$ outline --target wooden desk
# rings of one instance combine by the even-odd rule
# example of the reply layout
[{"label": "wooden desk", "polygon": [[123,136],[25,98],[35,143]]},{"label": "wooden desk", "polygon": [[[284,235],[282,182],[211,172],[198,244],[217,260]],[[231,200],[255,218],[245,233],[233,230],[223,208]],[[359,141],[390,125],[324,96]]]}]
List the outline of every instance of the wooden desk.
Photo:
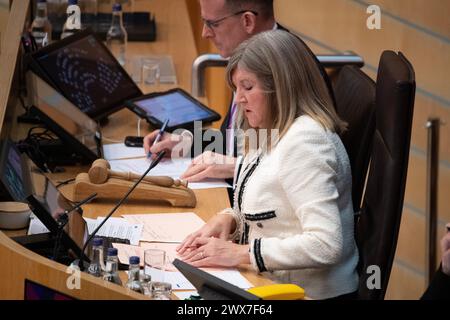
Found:
[{"label": "wooden desk", "polygon": [[[80,277],[80,290],[67,288],[68,273],[65,266],[42,257],[28,250],[11,240],[8,236],[23,234],[24,230],[18,231],[0,232],[0,299],[23,299],[25,278],[31,280],[78,299],[145,299],[146,297],[83,273]],[[130,43],[128,54],[136,53],[143,54],[170,54],[174,60],[178,81],[178,86],[189,91],[191,75],[191,63],[197,55],[185,1],[151,0],[147,8],[155,13],[158,25],[158,37],[155,43]],[[16,67],[19,44],[17,40],[25,23],[28,6],[28,1],[14,1],[11,10],[13,17],[8,24],[6,42],[12,45],[3,49],[0,59],[1,66],[7,66],[2,72],[8,72],[0,75],[0,126],[2,139],[10,135],[16,140],[24,137],[24,127],[16,124],[15,117],[22,112],[15,96],[18,70]],[[198,202],[194,211],[206,221],[218,211],[229,205],[226,189],[195,190]],[[108,124],[102,130],[104,135],[112,139],[122,140],[125,135],[134,135],[136,131],[136,116],[128,110],[123,110],[110,116]],[[125,213],[178,212],[187,210],[182,208],[175,208],[159,204],[146,205],[126,204],[115,213],[115,217]],[[92,217],[108,214],[113,204],[95,203],[84,206],[86,217]],[[255,285],[267,284],[271,282],[260,277],[246,265],[241,268],[244,275]],[[81,171],[86,171],[86,168],[74,167],[61,175],[50,175],[50,179],[63,179],[74,176]],[[63,194],[70,194],[70,185],[62,188]],[[170,87],[160,87],[164,90]],[[142,90],[147,91],[145,85]]]}]

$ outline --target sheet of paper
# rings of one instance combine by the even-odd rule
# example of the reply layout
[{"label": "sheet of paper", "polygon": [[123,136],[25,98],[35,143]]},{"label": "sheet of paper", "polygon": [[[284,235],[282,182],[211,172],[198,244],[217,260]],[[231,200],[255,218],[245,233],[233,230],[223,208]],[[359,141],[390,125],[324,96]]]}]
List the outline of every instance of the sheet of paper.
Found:
[{"label": "sheet of paper", "polygon": [[50,232],[49,231],[41,221],[33,214],[30,217],[30,221],[28,230],[27,234],[30,235],[46,233]]},{"label": "sheet of paper", "polygon": [[123,216],[129,223],[136,224],[143,224],[143,232],[140,240],[150,242],[171,242],[180,243],[192,232],[201,228],[206,223],[198,216],[192,212],[185,212],[181,213],[146,214],[124,215]]},{"label": "sheet of paper", "polygon": [[107,160],[128,159],[131,158],[145,158],[145,153],[143,148],[132,147],[128,147],[123,143],[115,143],[113,144],[103,144],[103,148],[104,158]]},{"label": "sheet of paper", "polygon": [[[177,244],[165,243],[143,243],[139,246],[134,246],[116,243],[112,245],[118,249],[118,257],[120,262],[124,264],[128,264],[130,256],[139,256],[142,268],[144,265],[144,250],[152,248],[165,250],[169,261],[172,262],[175,258],[179,258],[176,251]],[[246,278],[242,276],[238,270],[233,269],[203,268],[201,269],[223,280],[243,289],[247,289],[253,286]],[[195,287],[170,263],[168,263],[165,275],[165,281],[171,283],[173,290],[195,290]]]},{"label": "sheet of paper", "polygon": [[[101,228],[98,233],[99,236],[112,237],[120,238],[124,239],[128,239],[132,245],[138,245],[142,234],[143,226],[142,224],[138,224],[130,223],[126,220],[122,218],[117,218],[111,217]],[[95,229],[99,224],[103,221],[104,217],[98,217],[95,226],[93,225],[90,227]],[[89,224],[87,229],[90,230]]]},{"label": "sheet of paper", "polygon": [[[178,159],[164,159],[155,167],[151,170],[150,175],[159,176],[169,176],[177,180],[186,170],[193,159],[187,158],[180,158]],[[109,161],[111,168],[111,170],[121,172],[131,172],[139,174],[143,174],[150,164],[150,160],[146,158],[139,158],[137,159],[131,159],[113,160]],[[230,187],[223,179],[208,179],[202,182],[192,183],[188,185],[191,189],[200,189],[213,188]]]},{"label": "sheet of paper", "polygon": [[88,234],[92,234],[95,229],[97,226],[97,219],[94,219],[83,217],[84,221],[85,220],[88,230]]}]

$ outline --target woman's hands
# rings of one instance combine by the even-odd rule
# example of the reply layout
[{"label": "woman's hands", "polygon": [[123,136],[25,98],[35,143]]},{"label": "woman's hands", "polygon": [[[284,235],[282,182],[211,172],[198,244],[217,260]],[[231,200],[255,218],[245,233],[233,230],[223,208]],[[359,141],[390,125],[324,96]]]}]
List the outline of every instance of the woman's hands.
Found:
[{"label": "woman's hands", "polygon": [[183,255],[187,250],[192,249],[193,244],[196,239],[202,237],[213,237],[222,239],[227,240],[230,234],[234,231],[236,227],[236,223],[233,216],[228,214],[219,214],[214,217],[207,222],[204,226],[197,231],[189,235],[177,248],[178,254]]},{"label": "woman's hands", "polygon": [[212,237],[197,237],[192,244],[192,249],[186,252],[182,259],[186,262],[196,267],[234,267],[242,264],[246,264],[250,263],[250,259],[248,251],[249,249],[249,245],[239,245],[225,240]]},{"label": "woman's hands", "polygon": [[236,229],[236,223],[233,216],[228,214],[218,214],[202,227],[202,228],[188,236],[177,249],[178,253],[183,260],[197,267],[216,266],[222,266],[227,267],[236,266],[242,263],[249,263],[248,246],[238,245],[228,241],[229,235]]}]

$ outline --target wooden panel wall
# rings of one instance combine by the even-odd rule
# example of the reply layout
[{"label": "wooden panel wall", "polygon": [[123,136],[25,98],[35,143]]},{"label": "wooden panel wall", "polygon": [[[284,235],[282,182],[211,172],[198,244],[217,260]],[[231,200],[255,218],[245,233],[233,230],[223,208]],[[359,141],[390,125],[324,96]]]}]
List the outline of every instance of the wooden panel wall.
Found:
[{"label": "wooden panel wall", "polygon": [[[403,216],[395,262],[387,295],[387,299],[418,299],[425,289],[425,204],[427,131],[424,127],[428,117],[438,116],[449,125],[450,121],[450,82],[448,76],[450,69],[450,21],[447,16],[450,11],[450,2],[437,0],[426,1],[418,0],[372,0],[370,4],[380,5],[381,11],[381,30],[370,30],[365,26],[369,15],[366,11],[370,2],[355,0],[275,0],[276,16],[279,22],[300,33],[308,42],[316,53],[354,51],[362,56],[366,62],[365,72],[375,79],[379,58],[383,50],[402,51],[411,62],[416,71],[417,89],[409,168]],[[439,238],[443,236],[445,222],[450,221],[450,205],[448,198],[450,187],[450,125],[441,127],[440,156],[439,201]]]},{"label": "wooden panel wall", "polygon": [[[442,237],[445,223],[450,220],[450,203],[448,199],[450,188],[450,82],[448,78],[450,71],[450,21],[447,16],[450,11],[450,1],[434,0],[374,0],[370,1],[356,0],[275,0],[275,14],[278,21],[285,26],[301,35],[316,54],[339,53],[349,50],[355,51],[365,59],[367,65],[362,69],[375,80],[379,58],[383,50],[402,51],[411,62],[416,71],[417,91],[412,136],[411,151],[403,216],[396,256],[387,295],[388,299],[418,299],[425,288],[425,204],[427,131],[424,126],[429,117],[439,117],[448,124],[441,128],[439,180],[439,232],[437,241]],[[226,110],[230,93],[225,91],[223,74],[216,72],[210,80],[207,91],[210,104],[220,110]],[[213,46],[201,39],[200,9],[196,0],[186,0],[190,9],[192,22],[199,52],[214,52]],[[365,26],[369,14],[365,11],[370,4],[380,5],[381,11],[381,30],[370,30]]]},{"label": "wooden panel wall", "polygon": [[0,0],[0,54],[1,54],[3,46],[2,42],[4,37],[5,31],[9,16],[9,1],[7,0]]}]

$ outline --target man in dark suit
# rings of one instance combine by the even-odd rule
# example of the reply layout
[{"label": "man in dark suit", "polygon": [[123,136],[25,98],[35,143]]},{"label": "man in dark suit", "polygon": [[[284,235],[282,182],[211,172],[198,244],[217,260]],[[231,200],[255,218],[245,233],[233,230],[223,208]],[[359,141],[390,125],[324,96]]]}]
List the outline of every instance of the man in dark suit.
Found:
[{"label": "man in dark suit", "polygon": [[[275,29],[286,29],[276,23],[274,16],[273,0],[200,0],[201,14],[204,25],[202,33],[203,37],[213,42],[222,57],[226,58],[230,57],[237,46],[257,33]],[[221,126],[222,141],[221,150],[208,151],[198,155],[194,153],[195,159],[181,178],[191,181],[198,181],[208,178],[215,178],[228,179],[233,178],[234,172],[238,158],[238,154],[234,132],[234,127],[236,111],[236,105],[232,102],[225,118]],[[155,154],[163,150],[173,151],[175,147],[179,147],[175,154],[179,155],[178,150],[188,150],[192,153],[193,138],[202,140],[202,135],[194,131],[194,136],[187,133],[181,135],[165,134],[159,142],[152,146],[159,131],[155,130],[144,138],[144,145],[145,151]],[[330,91],[330,95],[334,100],[330,82],[322,66],[317,62]],[[202,141],[199,145],[208,145]]]}]

